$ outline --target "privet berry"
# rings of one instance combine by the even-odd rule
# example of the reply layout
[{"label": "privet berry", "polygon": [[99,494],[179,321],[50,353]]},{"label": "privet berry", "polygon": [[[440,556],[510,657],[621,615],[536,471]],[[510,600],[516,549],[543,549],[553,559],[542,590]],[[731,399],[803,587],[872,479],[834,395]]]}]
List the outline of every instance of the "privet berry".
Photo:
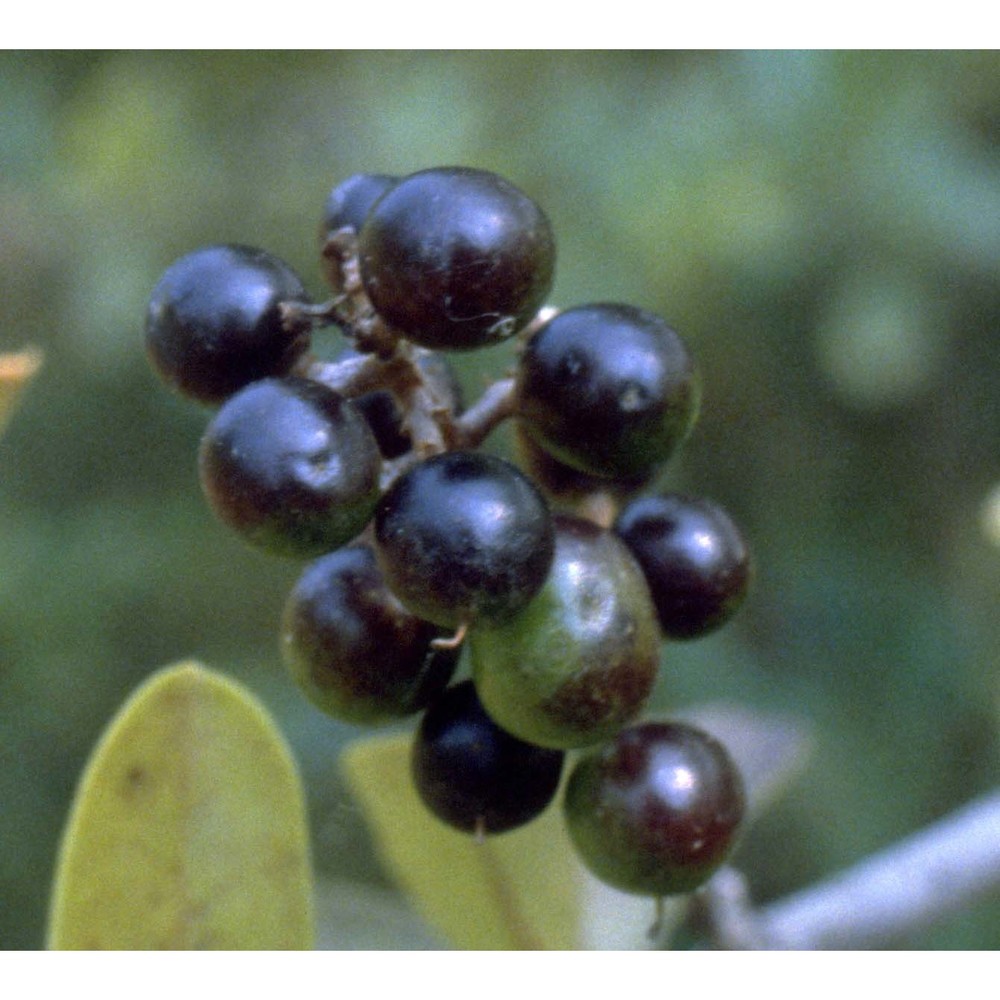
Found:
[{"label": "privet berry", "polygon": [[619,501],[631,497],[646,486],[650,477],[649,473],[638,476],[614,479],[597,477],[565,465],[540,446],[519,425],[514,428],[514,440],[518,464],[553,503],[560,502],[570,507],[596,495],[604,495]]},{"label": "privet berry", "polygon": [[445,627],[457,628],[475,621],[499,621],[512,615],[532,598],[546,578],[552,560],[554,541],[552,520],[547,504],[538,491],[517,468],[502,459],[480,452],[450,451],[424,460],[400,477],[378,502],[374,523],[375,550],[389,586],[414,614]]},{"label": "privet berry", "polygon": [[517,410],[522,428],[536,443],[564,464],[594,476],[614,478],[643,476],[670,457],[695,423],[700,400],[700,379],[690,353],[678,334],[660,316],[628,305],[601,303],[572,308],[561,312],[534,333],[521,356],[517,374]]},{"label": "privet berry", "polygon": [[643,568],[664,634],[675,639],[697,638],[715,630],[731,618],[746,597],[752,569],[750,552],[744,537],[727,512],[712,500],[675,494],[637,498],[622,510],[614,526]]},{"label": "privet berry", "polygon": [[731,853],[745,812],[745,794],[741,776],[724,746],[702,730],[680,723],[647,723],[622,730],[608,745],[580,759],[569,776],[564,799],[564,812],[570,837],[585,864],[598,878],[623,891],[642,895],[661,896],[691,892],[705,882]]},{"label": "privet berry", "polygon": [[640,569],[622,542],[614,534],[582,519],[559,514],[555,519],[555,553],[546,583],[525,608],[499,626],[476,622],[470,630],[469,641],[474,680],[485,707],[498,723],[519,737],[540,745],[567,749],[592,744],[609,737],[638,714],[649,697],[658,671],[660,638],[650,597]]},{"label": "privet berry", "polygon": [[148,356],[161,377],[183,394],[206,403],[219,403],[253,380],[288,373],[310,345],[306,328],[284,324],[281,304],[308,300],[301,281],[288,265],[267,251],[239,245],[216,245],[199,248],[174,262],[157,283],[148,306],[145,331]]},{"label": "privet berry", "polygon": [[352,723],[375,724],[410,715],[427,707],[444,689],[453,675],[460,649],[432,645],[441,630],[409,613],[386,587],[370,546],[358,544],[338,549],[307,565],[286,602],[282,622],[282,652],[289,670],[310,701],[326,713]]},{"label": "privet berry", "polygon": [[412,752],[412,775],[417,792],[428,809],[443,822],[464,832],[495,834],[514,829],[537,817],[554,799],[562,772],[564,753],[523,742],[496,725],[482,707],[471,681],[466,680],[447,690],[424,715],[414,741]]},{"label": "privet berry", "polygon": [[319,229],[321,268],[329,284],[338,292],[343,290],[341,266],[346,244],[341,238],[341,231],[348,230],[356,237],[367,215],[376,201],[397,182],[398,178],[389,175],[368,173],[359,173],[351,176],[334,187],[328,196]]},{"label": "privet berry", "polygon": [[555,245],[549,221],[537,204],[512,184],[490,172],[455,166],[419,171],[398,182],[374,204],[359,233],[360,268],[364,288],[377,313],[416,344],[431,348],[456,350],[480,347],[505,341],[532,318],[550,290],[554,271]]},{"label": "privet berry", "polygon": [[320,235],[325,239],[342,228],[350,228],[356,232],[360,230],[374,203],[400,179],[391,175],[368,173],[357,173],[335,186],[330,193],[325,205]]},{"label": "privet berry", "polygon": [[298,377],[257,380],[231,397],[214,416],[202,439],[199,454],[200,478],[205,495],[217,516],[251,544],[278,555],[312,559],[353,539],[369,522],[378,499],[381,456],[368,424],[345,399],[323,385]]}]

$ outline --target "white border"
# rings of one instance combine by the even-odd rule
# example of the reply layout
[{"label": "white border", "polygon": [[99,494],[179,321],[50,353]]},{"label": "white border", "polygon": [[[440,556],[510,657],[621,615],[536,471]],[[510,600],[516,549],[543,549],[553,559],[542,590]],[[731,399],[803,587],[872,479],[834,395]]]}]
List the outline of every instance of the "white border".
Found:
[{"label": "white border", "polygon": [[993,48],[1000,43],[1000,22],[981,1],[960,0],[947,6],[849,1],[819,5],[766,0],[753,4],[731,0],[707,4],[686,0],[665,6],[645,0],[574,5],[508,0],[486,8],[455,0],[384,0],[380,3],[328,4],[289,2],[254,5],[220,4],[175,0],[140,17],[123,15],[122,3],[95,2],[84,4],[15,5],[6,16],[4,46],[8,48],[55,48],[368,49],[512,49],[859,48]]}]

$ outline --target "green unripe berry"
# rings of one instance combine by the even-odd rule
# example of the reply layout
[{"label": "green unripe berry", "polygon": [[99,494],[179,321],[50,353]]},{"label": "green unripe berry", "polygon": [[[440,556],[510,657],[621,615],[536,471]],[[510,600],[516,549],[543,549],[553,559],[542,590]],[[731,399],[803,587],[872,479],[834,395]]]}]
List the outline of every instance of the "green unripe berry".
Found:
[{"label": "green unripe berry", "polygon": [[468,635],[474,679],[483,706],[498,724],[525,741],[552,748],[565,749],[592,744],[608,738],[638,714],[650,694],[658,670],[660,638],[653,605],[641,570],[620,539],[586,520],[565,516],[555,517],[556,545],[552,568],[540,591],[519,613],[497,626],[474,624]]}]

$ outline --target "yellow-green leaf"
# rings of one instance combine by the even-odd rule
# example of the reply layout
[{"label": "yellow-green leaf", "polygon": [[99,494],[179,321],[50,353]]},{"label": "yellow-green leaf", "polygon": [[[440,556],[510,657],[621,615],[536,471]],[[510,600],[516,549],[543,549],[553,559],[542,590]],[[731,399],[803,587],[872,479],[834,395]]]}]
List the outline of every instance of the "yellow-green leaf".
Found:
[{"label": "yellow-green leaf", "polygon": [[33,348],[26,348],[16,353],[0,353],[0,434],[2,434],[14,410],[22,391],[36,374],[42,363],[42,355],[40,350]]},{"label": "yellow-green leaf", "polygon": [[60,851],[50,919],[49,947],[56,949],[299,949],[313,946],[311,878],[303,796],[294,761],[268,713],[250,693],[226,678],[195,663],[183,663],[154,674],[129,699],[103,735],[81,779]]},{"label": "yellow-green leaf", "polygon": [[352,789],[366,815],[385,863],[423,917],[453,945],[465,949],[571,949],[579,946],[579,901],[582,885],[580,868],[573,855],[558,806],[550,807],[541,817],[520,829],[480,840],[447,827],[428,812],[414,791],[409,773],[410,735],[371,738],[348,747],[341,762]]}]

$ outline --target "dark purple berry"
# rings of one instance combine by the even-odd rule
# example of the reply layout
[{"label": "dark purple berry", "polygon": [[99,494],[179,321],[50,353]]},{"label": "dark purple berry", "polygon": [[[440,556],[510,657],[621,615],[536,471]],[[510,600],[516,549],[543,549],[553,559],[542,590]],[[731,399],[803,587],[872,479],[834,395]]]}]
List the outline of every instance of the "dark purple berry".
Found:
[{"label": "dark purple berry", "polygon": [[343,228],[350,228],[356,231],[360,230],[368,213],[377,200],[397,182],[399,178],[388,175],[368,173],[357,173],[347,178],[332,189],[325,204],[321,231],[324,239]]},{"label": "dark purple berry", "polygon": [[533,440],[525,431],[523,426],[517,425],[513,429],[518,464],[550,500],[568,505],[572,505],[596,494],[603,494],[619,502],[632,496],[644,488],[649,482],[650,474],[614,479],[594,476],[564,464],[550,454]]},{"label": "dark purple berry", "polygon": [[661,896],[691,892],[705,882],[731,853],[745,812],[745,795],[742,777],[723,745],[700,729],[677,723],[649,723],[622,730],[610,744],[580,759],[569,777],[563,807],[571,839],[585,865],[599,878],[618,889],[635,894]]},{"label": "dark purple berry", "polygon": [[696,638],[713,631],[731,618],[746,597],[752,573],[751,555],[743,536],[726,511],[714,501],[675,494],[638,498],[622,510],[614,527],[635,556],[645,574],[664,634],[675,639]]},{"label": "dark purple berry", "polygon": [[447,690],[426,712],[415,739],[412,752],[412,774],[419,797],[436,817],[461,831],[495,835],[518,827],[537,817],[552,802],[560,782],[564,753],[541,748],[521,741],[497,726],[482,708],[471,681],[465,681]]},{"label": "dark purple berry", "polygon": [[349,402],[323,385],[298,377],[255,381],[231,397],[219,410],[203,435],[199,455],[200,476],[205,495],[217,516],[249,542],[272,553],[311,559],[351,541],[369,522],[379,496],[380,453],[370,428]]},{"label": "dark purple berry", "polygon": [[522,427],[534,442],[564,464],[594,476],[613,478],[642,477],[667,460],[692,429],[700,403],[700,382],[691,354],[677,333],[660,316],[631,306],[604,303],[577,307],[559,313],[533,334],[520,358],[517,377],[518,413]]},{"label": "dark purple berry", "polygon": [[283,615],[282,650],[286,665],[309,699],[324,712],[346,721],[361,724],[379,723],[410,715],[425,708],[443,691],[455,670],[459,648],[437,648],[431,644],[442,630],[410,614],[387,588],[369,546],[352,544],[321,557],[307,566],[288,598]]},{"label": "dark purple berry", "polygon": [[173,262],[156,285],[148,307],[145,330],[148,356],[161,377],[183,394],[206,403],[219,403],[254,380],[288,373],[310,345],[307,328],[284,325],[281,307],[283,303],[302,303],[308,298],[299,277],[282,261],[263,250],[237,245],[217,245],[200,248]]},{"label": "dark purple berry", "polygon": [[374,204],[359,233],[360,266],[363,285],[377,313],[414,343],[434,349],[470,349],[497,343],[510,337],[533,317],[550,290],[554,272],[555,244],[549,221],[537,204],[509,182],[487,171],[458,167],[445,167],[421,171],[402,179]]},{"label": "dark purple berry", "polygon": [[376,553],[389,586],[412,612],[441,626],[454,628],[481,620],[502,621],[524,606],[543,584],[551,564],[554,545],[552,519],[544,499],[516,467],[499,458],[480,452],[452,451],[425,459],[396,480],[378,504],[374,525]]}]

